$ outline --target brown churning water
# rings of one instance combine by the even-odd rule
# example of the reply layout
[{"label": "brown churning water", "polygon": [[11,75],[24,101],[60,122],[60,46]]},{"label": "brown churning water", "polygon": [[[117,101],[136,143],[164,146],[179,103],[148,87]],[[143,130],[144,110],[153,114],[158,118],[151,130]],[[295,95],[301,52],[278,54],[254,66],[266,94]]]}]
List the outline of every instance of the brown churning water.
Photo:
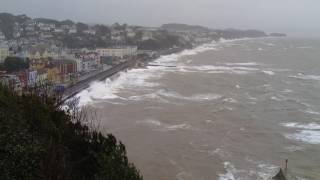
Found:
[{"label": "brown churning water", "polygon": [[101,118],[103,129],[107,132],[115,134],[126,145],[129,157],[140,169],[146,180],[182,179],[189,180],[193,179],[202,180],[214,179],[225,180],[241,179],[246,180],[267,179],[272,177],[283,163],[285,159],[289,159],[288,174],[291,179],[320,179],[320,40],[302,39],[276,39],[266,38],[229,41],[209,44],[177,54],[162,57],[154,62],[157,66],[151,66],[145,69],[134,69],[120,75],[115,79],[103,82],[93,83],[90,88],[79,94],[81,105],[90,105],[95,107]]}]

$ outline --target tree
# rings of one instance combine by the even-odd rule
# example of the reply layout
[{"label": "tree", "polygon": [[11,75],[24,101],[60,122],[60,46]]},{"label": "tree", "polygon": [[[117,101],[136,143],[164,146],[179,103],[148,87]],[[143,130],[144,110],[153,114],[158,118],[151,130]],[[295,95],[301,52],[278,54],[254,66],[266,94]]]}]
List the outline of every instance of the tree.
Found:
[{"label": "tree", "polygon": [[[39,96],[37,93],[29,93],[19,96],[5,87],[0,87],[0,179],[5,180],[20,179],[25,180],[31,179],[38,180],[71,180],[75,179],[90,180],[141,180],[142,178],[135,166],[128,162],[125,146],[120,142],[111,134],[105,136],[94,128],[84,125],[83,120],[89,117],[84,110],[76,111],[82,113],[67,112],[61,109],[53,98],[46,95]],[[92,112],[89,108],[88,112]]]},{"label": "tree", "polygon": [[78,33],[82,33],[84,31],[89,29],[89,26],[86,24],[82,23],[78,23],[77,22],[76,27]]},{"label": "tree", "polygon": [[18,57],[7,57],[4,62],[3,65],[3,69],[6,71],[10,73],[19,71],[24,69],[28,69],[29,67],[29,61]]},{"label": "tree", "polygon": [[111,31],[107,26],[103,25],[96,25],[95,27],[96,31],[96,35],[99,36],[110,36]]}]

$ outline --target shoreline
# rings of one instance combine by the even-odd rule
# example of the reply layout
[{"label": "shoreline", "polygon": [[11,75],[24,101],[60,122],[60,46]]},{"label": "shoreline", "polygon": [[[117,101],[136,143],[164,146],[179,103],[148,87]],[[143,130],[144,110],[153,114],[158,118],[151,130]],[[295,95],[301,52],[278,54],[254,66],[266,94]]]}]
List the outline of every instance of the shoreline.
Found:
[{"label": "shoreline", "polygon": [[173,54],[181,52],[187,48],[173,48],[166,50],[162,50],[158,52],[158,56],[154,58],[141,59],[137,58],[133,58],[114,66],[109,69],[96,74],[78,82],[68,87],[64,90],[63,95],[61,99],[61,104],[77,95],[77,94],[86,89],[89,88],[91,83],[97,81],[102,81],[115,75],[123,71],[134,68],[139,67],[145,67],[151,62],[157,59],[162,56]]}]

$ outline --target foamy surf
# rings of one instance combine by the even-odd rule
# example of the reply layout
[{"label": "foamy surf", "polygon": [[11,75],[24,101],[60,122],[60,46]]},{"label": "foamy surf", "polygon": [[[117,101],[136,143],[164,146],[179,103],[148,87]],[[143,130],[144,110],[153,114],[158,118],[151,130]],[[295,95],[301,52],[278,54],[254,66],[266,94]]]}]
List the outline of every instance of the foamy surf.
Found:
[{"label": "foamy surf", "polygon": [[295,133],[289,134],[285,134],[284,136],[289,139],[307,143],[312,144],[320,144],[320,124],[316,123],[311,123],[305,124],[292,122],[290,123],[282,123],[283,126],[296,129],[299,130]]},{"label": "foamy surf", "polygon": [[303,142],[310,144],[320,144],[320,131],[306,130],[302,130],[298,132],[293,134],[286,134],[285,137],[289,139],[295,140]]},{"label": "foamy surf", "polygon": [[243,62],[241,63],[222,63],[228,66],[255,66],[262,65],[256,62]]},{"label": "foamy surf", "polygon": [[235,74],[244,74],[251,73],[259,71],[259,70],[260,69],[251,67],[235,66],[222,66],[206,65],[203,65],[199,66],[185,66],[180,68],[183,68],[184,72],[190,72],[209,73],[218,73]]},{"label": "foamy surf", "polygon": [[230,162],[225,162],[223,163],[226,173],[224,174],[219,174],[219,180],[236,180],[240,179],[249,180],[270,180],[276,173],[278,169],[278,167],[270,164],[265,164],[263,163],[259,164],[258,163],[256,168],[248,169],[238,169]]},{"label": "foamy surf", "polygon": [[172,131],[183,130],[187,130],[191,129],[191,125],[185,123],[177,124],[169,124],[158,121],[160,120],[149,119],[147,120],[139,121],[135,122],[139,125],[146,126],[152,128],[153,130],[162,131]]},{"label": "foamy surf", "polygon": [[157,94],[163,97],[178,99],[182,100],[195,101],[210,101],[218,99],[222,97],[222,95],[216,94],[197,94],[189,96],[184,96],[178,93],[178,92],[163,90],[165,89],[162,89],[157,91]]},{"label": "foamy surf", "polygon": [[293,122],[289,123],[282,123],[283,126],[286,127],[301,129],[316,130],[320,130],[320,124],[316,123],[311,123],[305,124]]},{"label": "foamy surf", "polygon": [[275,73],[273,71],[266,70],[262,71],[262,72],[268,75],[275,75]]},{"label": "foamy surf", "polygon": [[311,80],[320,81],[320,76],[318,75],[308,75],[301,73],[297,74],[299,75],[290,76],[288,77],[302,80]]}]

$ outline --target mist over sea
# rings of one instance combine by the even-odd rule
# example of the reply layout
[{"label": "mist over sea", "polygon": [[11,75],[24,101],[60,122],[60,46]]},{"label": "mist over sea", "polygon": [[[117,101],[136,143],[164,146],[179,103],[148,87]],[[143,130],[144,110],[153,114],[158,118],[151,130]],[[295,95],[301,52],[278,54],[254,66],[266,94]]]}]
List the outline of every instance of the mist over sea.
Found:
[{"label": "mist over sea", "polygon": [[138,167],[146,180],[183,180],[207,180],[211,179],[228,180],[241,179],[245,180],[268,179],[274,174],[278,167],[284,165],[284,160],[289,158],[289,174],[292,179],[318,179],[320,175],[320,39],[286,38],[262,38],[260,39],[250,39],[215,42],[176,54],[161,57],[150,64],[154,66],[122,72],[111,80],[107,79],[103,82],[93,82],[89,89],[83,91],[79,94],[80,100],[80,105],[88,105],[94,107],[102,121],[101,126],[106,132],[115,134],[126,146],[129,157]]}]

